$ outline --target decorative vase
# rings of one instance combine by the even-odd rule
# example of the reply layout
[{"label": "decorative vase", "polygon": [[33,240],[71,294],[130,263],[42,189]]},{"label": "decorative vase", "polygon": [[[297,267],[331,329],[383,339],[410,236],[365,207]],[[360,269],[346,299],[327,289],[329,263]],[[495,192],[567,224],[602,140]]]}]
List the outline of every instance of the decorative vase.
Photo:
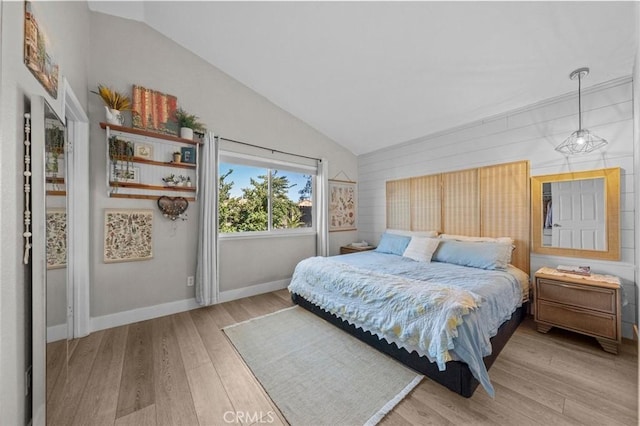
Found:
[{"label": "decorative vase", "polygon": [[186,127],[181,127],[180,130],[180,137],[184,139],[194,140],[193,139],[193,134],[194,136],[193,129]]},{"label": "decorative vase", "polygon": [[174,153],[173,156],[173,162],[176,163],[181,163],[181,153]]},{"label": "decorative vase", "polygon": [[106,116],[106,121],[108,124],[112,124],[122,126],[124,123],[124,119],[122,115],[122,112],[118,110],[109,108],[110,107],[105,106]]}]

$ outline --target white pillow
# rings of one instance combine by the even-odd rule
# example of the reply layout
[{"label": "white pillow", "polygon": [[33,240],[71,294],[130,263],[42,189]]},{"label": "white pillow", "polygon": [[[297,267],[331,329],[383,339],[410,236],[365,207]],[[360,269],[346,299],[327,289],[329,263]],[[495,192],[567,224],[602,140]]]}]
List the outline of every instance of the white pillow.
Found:
[{"label": "white pillow", "polygon": [[513,239],[509,237],[496,237],[498,238],[490,237],[484,237],[468,236],[448,234],[441,234],[439,237],[443,239],[460,241],[479,242],[490,242],[505,243],[513,246]]},{"label": "white pillow", "polygon": [[421,262],[431,262],[432,257],[440,242],[438,239],[434,238],[419,236],[413,236],[402,256]]},{"label": "white pillow", "polygon": [[387,229],[385,232],[387,233],[399,235],[412,237],[416,236],[423,237],[437,237],[438,235],[438,231],[414,231],[394,229]]}]

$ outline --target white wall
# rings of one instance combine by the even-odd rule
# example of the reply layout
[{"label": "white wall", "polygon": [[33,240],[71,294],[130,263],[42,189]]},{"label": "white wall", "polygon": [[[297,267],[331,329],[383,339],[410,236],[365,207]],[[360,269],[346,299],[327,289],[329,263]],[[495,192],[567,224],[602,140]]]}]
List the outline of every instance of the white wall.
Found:
[{"label": "white wall", "polygon": [[[144,24],[99,13],[91,13],[91,51],[89,88],[93,89],[100,83],[130,94],[132,83],[177,96],[179,105],[198,115],[205,124],[218,135],[275,149],[328,159],[331,177],[342,170],[355,179],[357,175],[357,161],[355,156],[323,135],[193,54]],[[188,210],[189,220],[185,222],[172,222],[159,215],[153,201],[108,198],[105,183],[105,133],[98,125],[104,118],[104,109],[98,96],[90,96],[89,113],[91,119],[92,209],[92,259],[91,317],[96,317],[194,298],[194,289],[186,286],[186,276],[195,275],[197,235],[198,202],[191,203]],[[220,291],[236,290],[265,282],[291,277],[296,260],[313,253],[308,248],[316,243],[314,237],[290,238],[223,240],[220,245]],[[104,208],[141,208],[154,209],[154,260],[112,264],[102,263]],[[337,253],[340,245],[355,238],[356,232],[331,234],[331,252]]]},{"label": "white wall", "polygon": [[[640,147],[640,130],[640,3],[635,3],[636,15],[636,53],[633,74],[633,96],[634,126],[634,137],[636,149],[634,151],[634,169],[636,170],[634,184],[634,188],[640,188]],[[640,243],[640,197],[635,196],[635,222],[636,226],[635,233],[635,242],[636,248]],[[636,268],[635,271],[636,283],[640,282],[640,250],[636,250],[635,263]],[[636,318],[640,318],[640,305],[636,306]]]},{"label": "white wall", "polygon": [[590,89],[583,90],[583,126],[609,141],[609,146],[586,156],[566,158],[554,150],[578,125],[576,92],[534,105],[416,140],[391,148],[359,156],[359,238],[377,242],[385,227],[385,181],[392,179],[424,175],[519,160],[530,160],[531,176],[621,166],[621,261],[610,262],[536,255],[531,256],[531,273],[544,265],[587,263],[597,272],[614,274],[621,277],[629,303],[623,310],[623,333],[625,337],[632,337],[631,326],[636,320],[636,305],[634,223],[634,179],[634,162],[632,86],[631,78],[624,78]]},{"label": "white wall", "polygon": [[[23,115],[26,100],[32,95],[44,96],[59,115],[62,110],[62,94],[60,90],[57,101],[51,98],[23,63],[23,42],[24,2],[4,2],[1,3],[2,57],[0,112],[0,144],[2,148],[2,165],[0,169],[0,186],[3,198],[0,209],[0,301],[0,411],[3,424],[25,424],[31,413],[24,396],[24,372],[31,345],[27,339],[31,313],[29,305],[24,302],[29,297],[25,290],[25,271],[22,262],[23,241],[22,236],[22,220],[23,194],[22,190],[23,144]],[[33,5],[39,23],[48,36],[53,56],[60,66],[60,83],[65,75],[82,103],[86,106],[87,69],[89,45],[89,12],[85,2],[38,2]]]}]

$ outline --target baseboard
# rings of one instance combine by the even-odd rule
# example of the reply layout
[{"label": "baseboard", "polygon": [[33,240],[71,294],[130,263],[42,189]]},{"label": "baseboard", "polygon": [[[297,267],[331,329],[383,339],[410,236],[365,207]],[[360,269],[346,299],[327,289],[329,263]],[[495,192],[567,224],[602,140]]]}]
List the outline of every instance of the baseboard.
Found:
[{"label": "baseboard", "polygon": [[160,317],[199,308],[200,306],[194,298],[188,299],[151,306],[106,315],[98,317],[91,317],[91,331],[96,331]]},{"label": "baseboard", "polygon": [[220,292],[219,295],[218,302],[221,303],[261,294],[286,288],[290,284],[290,279],[284,279],[255,285],[238,289],[228,290]]},{"label": "baseboard", "polygon": [[[200,306],[195,299],[186,299],[178,301],[135,309],[91,318],[91,332],[129,324],[199,308]],[[285,279],[255,285],[238,289],[229,290],[220,292],[218,303],[229,301],[265,293],[282,289],[288,286],[290,279]],[[64,329],[60,338],[66,337],[66,325],[63,325]],[[49,336],[49,328],[46,335]],[[54,333],[60,333],[57,329]]]},{"label": "baseboard", "polygon": [[47,327],[46,335],[46,339],[47,343],[53,342],[67,338],[67,324],[59,324],[59,325]]}]

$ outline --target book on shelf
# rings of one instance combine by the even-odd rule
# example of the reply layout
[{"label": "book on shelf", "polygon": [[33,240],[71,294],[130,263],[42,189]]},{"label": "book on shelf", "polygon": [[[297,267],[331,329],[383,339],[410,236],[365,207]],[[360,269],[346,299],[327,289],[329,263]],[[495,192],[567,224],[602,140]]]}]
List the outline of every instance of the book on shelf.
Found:
[{"label": "book on shelf", "polygon": [[562,265],[558,265],[556,269],[559,272],[575,274],[587,276],[590,276],[591,274],[590,266],[574,266]]}]

